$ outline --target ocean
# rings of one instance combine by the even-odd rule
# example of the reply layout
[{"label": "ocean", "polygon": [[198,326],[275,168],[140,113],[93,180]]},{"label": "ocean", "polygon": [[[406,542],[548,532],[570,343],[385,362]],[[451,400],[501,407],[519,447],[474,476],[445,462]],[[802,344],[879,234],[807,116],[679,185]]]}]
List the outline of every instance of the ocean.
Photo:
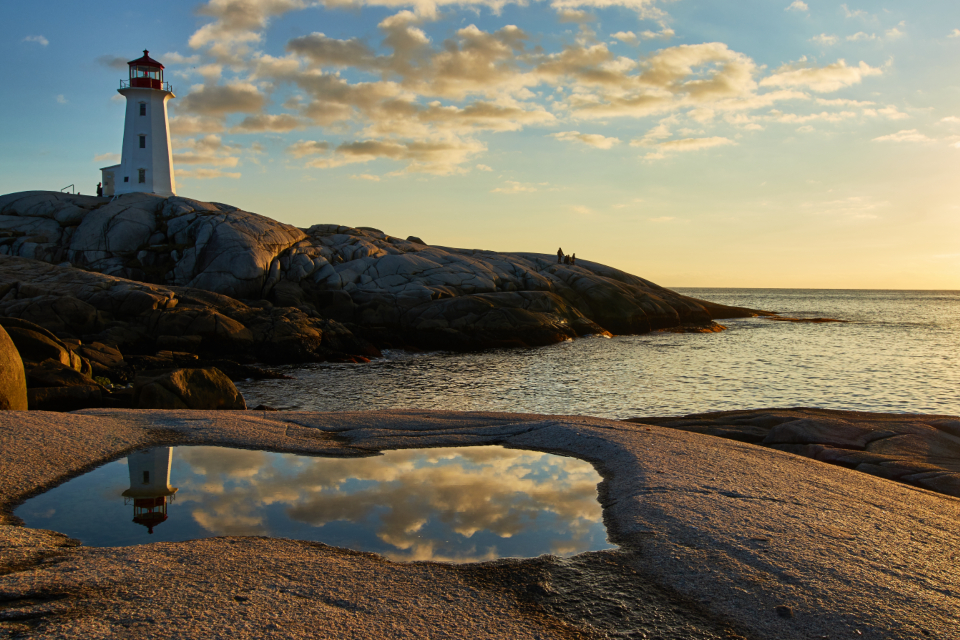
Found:
[{"label": "ocean", "polygon": [[845,323],[795,323],[756,318],[719,321],[729,330],[712,334],[655,333],[637,336],[587,337],[546,347],[467,353],[385,351],[384,357],[365,364],[320,364],[278,368],[297,379],[238,382],[249,407],[261,404],[288,410],[347,411],[397,408],[520,412],[594,416],[618,419],[637,416],[665,416],[724,410],[778,407],[814,407],[878,412],[960,414],[960,291],[837,290],[677,288],[679,293],[719,303],[768,310],[798,318],[830,317]]}]

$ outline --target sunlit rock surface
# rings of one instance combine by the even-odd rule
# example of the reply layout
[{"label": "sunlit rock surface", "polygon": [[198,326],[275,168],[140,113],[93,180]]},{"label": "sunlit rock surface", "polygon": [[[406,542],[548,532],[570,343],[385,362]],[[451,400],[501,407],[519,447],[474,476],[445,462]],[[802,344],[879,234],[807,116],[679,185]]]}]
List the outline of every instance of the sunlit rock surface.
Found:
[{"label": "sunlit rock surface", "polygon": [[112,199],[47,192],[21,192],[0,197],[0,255],[17,256],[94,271],[110,276],[167,287],[190,287],[242,300],[266,300],[277,306],[295,308],[362,328],[367,337],[382,346],[415,346],[459,349],[547,344],[583,335],[608,332],[617,334],[640,333],[688,324],[710,325],[713,319],[750,316],[756,312],[694,300],[627,273],[593,262],[578,260],[576,265],[558,264],[555,256],[525,253],[507,253],[428,246],[415,237],[407,241],[376,230],[321,223],[304,230],[227,205],[146,194],[129,194]]},{"label": "sunlit rock surface", "polygon": [[[87,410],[76,414],[0,411],[0,634],[46,638],[171,637],[412,638],[531,638],[660,637],[671,640],[863,638],[903,639],[955,637],[960,609],[960,574],[956,570],[956,541],[960,534],[960,500],[773,449],[655,426],[581,417],[520,414],[395,411],[357,413],[142,411]],[[577,457],[593,464],[603,478],[599,497],[611,541],[621,547],[562,559],[552,556],[469,565],[388,562],[383,557],[294,540],[245,537],[101,548],[76,547],[60,533],[15,526],[10,510],[28,496],[138,448],[170,444],[224,446],[338,456],[374,455],[383,450],[492,444]],[[243,512],[238,506],[198,515],[228,519]],[[450,488],[446,500],[468,499],[465,490]]]}]

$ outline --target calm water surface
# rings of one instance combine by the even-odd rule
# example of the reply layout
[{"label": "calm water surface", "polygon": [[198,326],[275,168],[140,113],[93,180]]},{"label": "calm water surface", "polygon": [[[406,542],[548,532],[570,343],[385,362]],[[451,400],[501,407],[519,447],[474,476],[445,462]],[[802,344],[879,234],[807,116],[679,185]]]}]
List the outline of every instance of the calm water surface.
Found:
[{"label": "calm water surface", "polygon": [[801,406],[874,411],[960,414],[960,365],[957,352],[960,344],[960,291],[677,289],[684,294],[720,303],[769,310],[796,317],[834,317],[847,323],[801,324],[755,319],[722,321],[730,330],[717,334],[660,334],[584,339],[530,350],[504,350],[472,354],[386,352],[384,358],[365,365],[326,364],[284,369],[297,380],[238,383],[250,407],[263,404],[280,408],[323,411],[398,408],[502,411],[592,415],[613,418],[679,414],[730,409]]},{"label": "calm water surface", "polygon": [[319,541],[337,546],[379,553],[395,560],[479,561],[502,557],[532,557],[547,553],[565,556],[609,547],[596,490],[601,477],[588,462],[555,455],[490,446],[390,451],[380,456],[360,458],[330,458],[213,447],[161,447],[133,453],[128,458],[108,464],[25,502],[15,512],[29,527],[58,530],[90,546],[123,546],[159,541],[179,541],[222,535],[257,535]]}]

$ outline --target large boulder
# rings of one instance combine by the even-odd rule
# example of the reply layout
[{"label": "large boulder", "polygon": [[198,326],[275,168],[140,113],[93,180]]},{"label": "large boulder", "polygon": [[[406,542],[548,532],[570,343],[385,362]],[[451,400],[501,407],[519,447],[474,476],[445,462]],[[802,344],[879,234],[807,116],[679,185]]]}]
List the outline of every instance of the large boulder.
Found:
[{"label": "large boulder", "polygon": [[23,363],[14,343],[4,329],[0,325],[0,410],[27,410],[28,404],[25,373]]},{"label": "large boulder", "polygon": [[134,407],[142,409],[240,410],[246,410],[245,401],[230,379],[217,368],[202,368],[200,369],[179,369],[163,372],[146,372],[137,378],[134,388]]},{"label": "large boulder", "polygon": [[85,364],[83,359],[72,350],[59,338],[50,331],[34,323],[17,318],[0,317],[0,327],[4,328],[11,338],[25,363],[40,363],[50,359],[58,362],[79,372],[90,371],[89,362]]},{"label": "large boulder", "polygon": [[30,410],[66,412],[89,408],[101,407],[103,403],[102,388],[92,383],[88,385],[82,385],[58,387],[41,387],[28,389],[28,402]]}]

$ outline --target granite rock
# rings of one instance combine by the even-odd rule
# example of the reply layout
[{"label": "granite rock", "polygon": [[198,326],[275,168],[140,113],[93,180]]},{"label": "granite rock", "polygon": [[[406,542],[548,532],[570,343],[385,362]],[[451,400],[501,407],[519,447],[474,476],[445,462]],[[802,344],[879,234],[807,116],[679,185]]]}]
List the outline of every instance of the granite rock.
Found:
[{"label": "granite rock", "polygon": [[[554,255],[528,253],[503,253],[426,245],[418,236],[401,239],[372,228],[320,223],[304,230],[224,204],[202,202],[181,197],[163,198],[148,194],[130,194],[108,199],[46,192],[22,192],[0,197],[0,252],[57,264],[65,258],[76,267],[164,287],[184,286],[244,300],[261,300],[340,322],[352,322],[364,336],[375,338],[383,346],[414,345],[427,348],[473,349],[502,345],[538,345],[590,334],[631,334],[684,326],[720,328],[715,319],[756,315],[755,311],[694,300],[627,273],[581,258],[576,265],[557,264]],[[37,298],[12,315],[37,319],[50,310],[72,326],[82,317],[88,334],[104,330],[103,306],[75,296],[78,302]],[[246,340],[237,333],[227,341]]]},{"label": "granite rock", "polygon": [[25,374],[23,363],[14,343],[4,329],[0,325],[0,410],[15,410],[19,411],[27,409],[27,394]]},{"label": "granite rock", "polygon": [[960,422],[955,417],[901,414],[879,414],[819,409],[759,409],[750,411],[732,411],[676,417],[631,418],[627,421],[661,426],[760,445],[834,465],[842,466],[875,476],[924,488],[960,498]]},{"label": "granite rock", "polygon": [[228,377],[216,368],[202,368],[200,369],[178,369],[153,375],[145,373],[137,378],[134,388],[134,405],[141,409],[182,409],[205,410],[245,410],[246,405],[242,396]]}]

